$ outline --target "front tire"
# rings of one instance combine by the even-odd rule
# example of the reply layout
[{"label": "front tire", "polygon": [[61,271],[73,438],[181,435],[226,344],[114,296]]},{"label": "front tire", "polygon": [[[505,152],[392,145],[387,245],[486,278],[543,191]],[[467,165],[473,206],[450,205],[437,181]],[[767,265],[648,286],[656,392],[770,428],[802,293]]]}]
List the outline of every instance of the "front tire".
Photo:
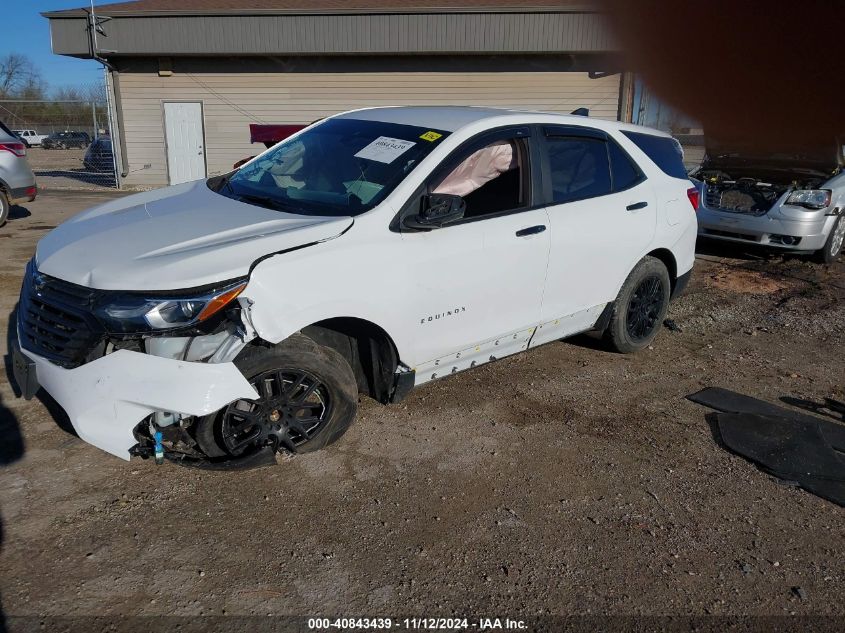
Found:
[{"label": "front tire", "polygon": [[233,362],[261,396],[258,400],[238,400],[214,414],[202,418],[197,422],[196,439],[203,452],[215,461],[246,457],[269,445],[295,453],[304,453],[316,451],[338,440],[353,423],[357,410],[358,391],[356,379],[347,361],[336,351],[319,345],[304,335],[296,334],[274,347],[249,346]]},{"label": "front tire", "polygon": [[845,243],[845,220],[843,220],[843,216],[839,216],[833,226],[824,247],[817,252],[817,259],[821,262],[827,264],[833,263],[838,259],[842,252],[843,246]]},{"label": "front tire", "polygon": [[6,194],[0,189],[0,227],[2,227],[6,222],[8,218],[10,211],[11,206],[8,198]]},{"label": "front tire", "polygon": [[665,265],[659,259],[648,256],[641,260],[629,275],[622,287],[613,306],[611,318],[604,337],[613,351],[627,354],[636,352],[651,344],[658,332],[667,312],[671,291],[671,281]]}]

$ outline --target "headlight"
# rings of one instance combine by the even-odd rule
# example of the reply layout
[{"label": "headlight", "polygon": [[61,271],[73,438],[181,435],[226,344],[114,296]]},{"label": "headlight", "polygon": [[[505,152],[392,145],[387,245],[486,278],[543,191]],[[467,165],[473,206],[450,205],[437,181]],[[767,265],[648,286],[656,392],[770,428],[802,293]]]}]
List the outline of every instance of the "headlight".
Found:
[{"label": "headlight", "polygon": [[220,311],[240,294],[247,284],[245,280],[240,281],[194,295],[166,297],[137,294],[120,294],[106,297],[96,309],[95,313],[110,331],[128,333],[149,330],[166,330],[189,326],[201,323]]},{"label": "headlight", "polygon": [[790,194],[785,203],[787,205],[804,207],[811,210],[817,210],[825,208],[829,206],[831,201],[831,190],[796,190]]}]

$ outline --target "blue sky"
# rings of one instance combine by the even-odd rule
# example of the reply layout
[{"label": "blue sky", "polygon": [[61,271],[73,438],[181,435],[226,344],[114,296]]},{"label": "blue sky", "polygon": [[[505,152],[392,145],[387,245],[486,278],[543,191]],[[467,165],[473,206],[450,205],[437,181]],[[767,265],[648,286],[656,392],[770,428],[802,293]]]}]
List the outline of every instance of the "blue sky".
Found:
[{"label": "blue sky", "polygon": [[89,85],[102,79],[102,66],[92,60],[82,60],[56,55],[51,52],[48,20],[40,15],[41,12],[85,6],[89,4],[88,0],[10,0],[3,8],[4,17],[3,22],[6,26],[0,39],[0,57],[9,53],[19,53],[27,55],[33,62],[49,85],[50,90],[66,85]]}]

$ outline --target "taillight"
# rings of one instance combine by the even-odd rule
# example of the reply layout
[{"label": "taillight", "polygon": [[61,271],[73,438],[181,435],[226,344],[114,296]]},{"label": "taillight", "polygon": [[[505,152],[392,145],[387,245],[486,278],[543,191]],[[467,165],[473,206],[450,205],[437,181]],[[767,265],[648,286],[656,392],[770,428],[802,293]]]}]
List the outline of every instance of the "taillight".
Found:
[{"label": "taillight", "polygon": [[700,192],[698,188],[692,187],[687,190],[688,197],[693,209],[697,210],[699,207],[700,196]]},{"label": "taillight", "polygon": [[26,152],[26,146],[22,143],[0,143],[0,150],[8,151],[19,157],[25,156]]}]

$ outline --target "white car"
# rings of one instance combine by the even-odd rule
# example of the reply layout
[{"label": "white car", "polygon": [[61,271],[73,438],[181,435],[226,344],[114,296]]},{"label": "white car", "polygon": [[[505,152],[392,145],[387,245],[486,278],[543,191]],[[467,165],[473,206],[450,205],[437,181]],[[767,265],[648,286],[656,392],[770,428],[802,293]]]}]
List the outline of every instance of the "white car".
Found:
[{"label": "white car", "polygon": [[27,147],[35,147],[40,146],[43,140],[47,135],[38,134],[36,130],[30,129],[23,129],[19,130],[12,130],[21,140],[23,140]]},{"label": "white car", "polygon": [[667,134],[630,125],[572,116],[467,107],[398,107],[356,110],[328,118],[288,138],[230,174],[114,200],[78,215],[42,238],[27,270],[18,310],[15,376],[26,398],[42,386],[66,410],[80,438],[127,460],[131,454],[209,465],[241,466],[273,459],[274,451],[309,452],[337,440],[353,421],[360,392],[385,403],[398,401],[413,387],[581,332],[600,331],[614,350],[631,353],[650,344],[661,326],[670,299],[684,288],[693,267],[696,233],[695,194],[683,168],[679,145]]},{"label": "white car", "polygon": [[815,148],[782,148],[776,152],[764,152],[736,143],[727,144],[709,139],[706,158],[693,176],[700,181],[701,194],[698,212],[699,234],[705,238],[760,246],[796,253],[812,253],[823,263],[833,263],[841,255],[845,239],[845,181],[845,146],[831,138],[831,143]]}]

